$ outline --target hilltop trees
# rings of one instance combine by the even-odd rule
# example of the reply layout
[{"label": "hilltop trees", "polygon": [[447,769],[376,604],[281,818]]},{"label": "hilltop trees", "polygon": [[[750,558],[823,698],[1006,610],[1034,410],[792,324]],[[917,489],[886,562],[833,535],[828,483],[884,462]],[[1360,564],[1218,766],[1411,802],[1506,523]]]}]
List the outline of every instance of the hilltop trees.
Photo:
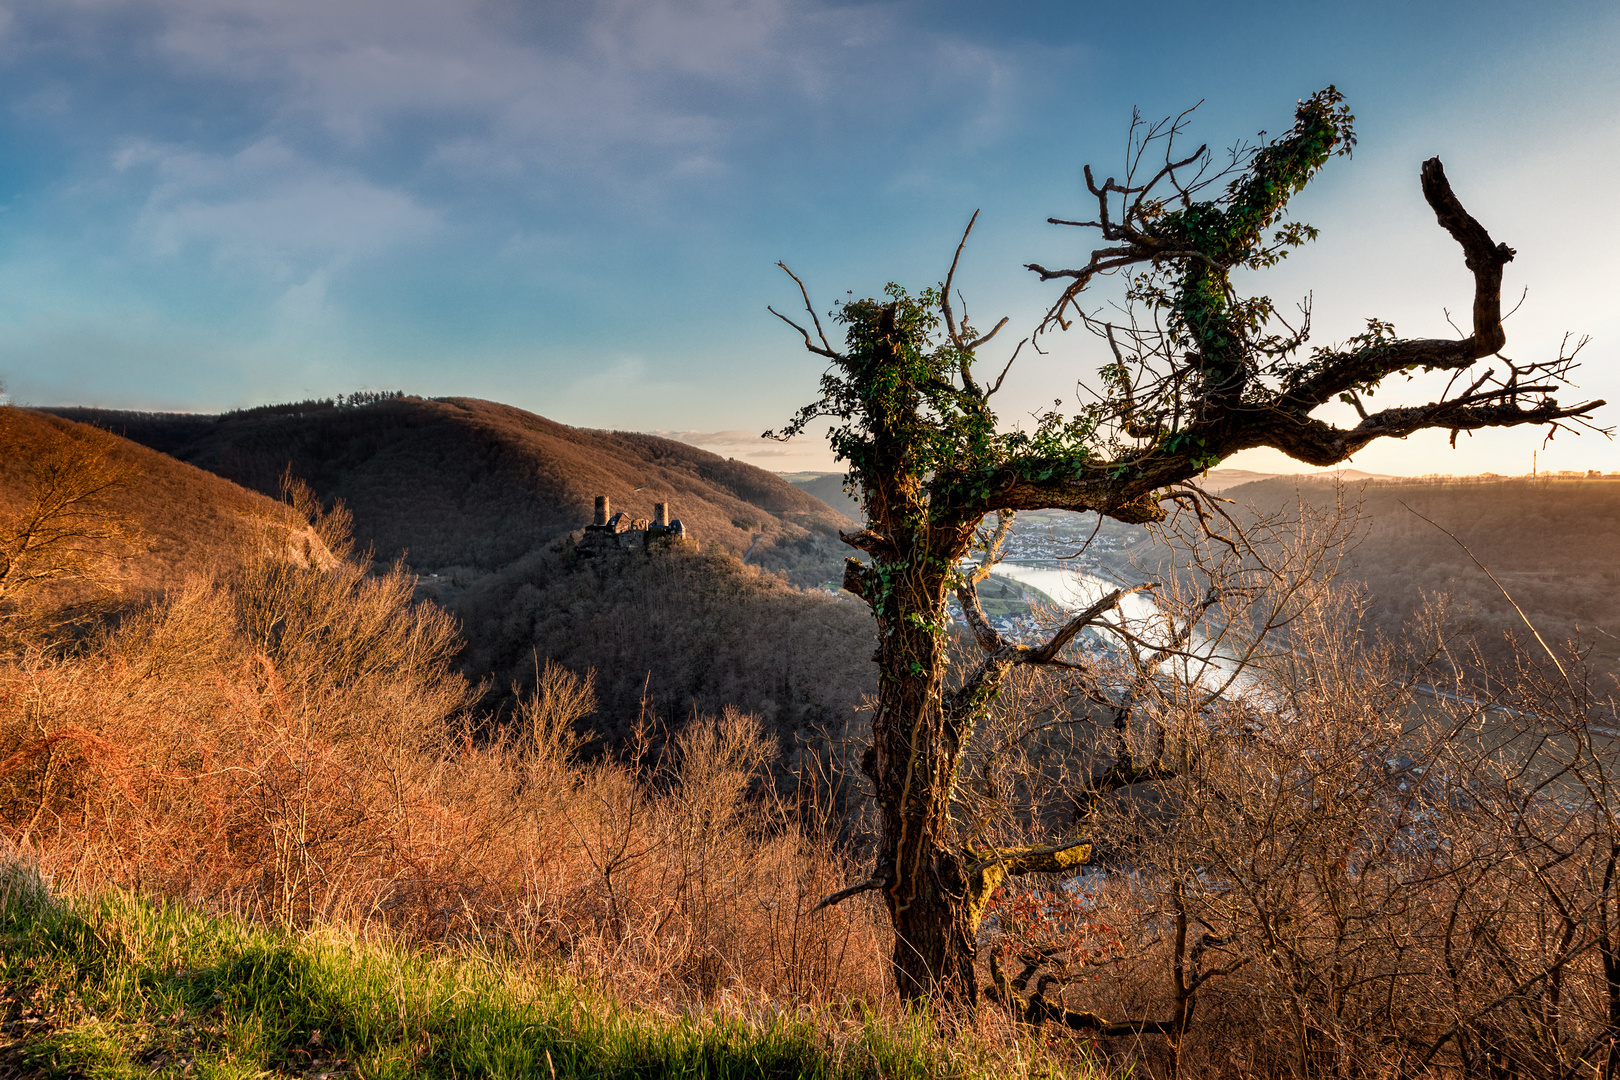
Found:
[{"label": "hilltop trees", "polygon": [[[1463,209],[1437,158],[1421,166],[1422,192],[1475,278],[1471,333],[1458,339],[1404,339],[1379,320],[1341,346],[1309,348],[1309,310],[1291,326],[1268,297],[1239,294],[1232,272],[1269,267],[1316,234],[1310,226],[1286,219],[1288,203],[1331,158],[1354,146],[1353,119],[1332,86],[1299,104],[1292,128],[1278,138],[1236,148],[1220,169],[1205,148],[1177,157],[1186,115],[1156,125],[1133,124],[1125,179],[1085,180],[1097,209],[1094,219],[1053,223],[1098,230],[1104,242],[1078,269],[1031,268],[1042,280],[1068,283],[1035,335],[1080,324],[1111,349],[1092,400],[1070,417],[1050,410],[1029,430],[1006,430],[990,403],[1007,371],[988,381],[974,371],[977,355],[1007,322],[980,336],[952,306],[953,265],[943,284],[914,295],[892,284],[881,297],[851,300],[832,314],[845,331],[841,348],[830,342],[798,277],[809,325],[790,321],[811,353],[829,360],[818,400],[799,411],[782,435],[796,434],[823,417],[866,511],[865,527],[843,539],[870,558],[848,560],[844,586],[869,604],[878,622],[880,685],[870,748],[863,762],[880,806],[880,843],[870,878],[828,898],[830,904],[866,890],[881,890],[896,933],[892,967],[903,993],[962,1005],[975,1001],[975,940],[986,903],[1008,875],[1059,872],[1085,863],[1092,848],[1084,834],[1048,846],[984,847],[960,816],[962,767],[975,730],[1011,672],[1023,666],[1067,665],[1065,646],[1122,600],[1117,589],[1034,647],[1005,640],[985,620],[975,592],[985,567],[962,568],[975,548],[993,550],[1010,514],[1023,510],[1093,511],[1131,524],[1161,521],[1172,503],[1207,514],[1202,494],[1185,483],[1239,450],[1268,445],[1317,467],[1341,462],[1374,439],[1422,431],[1585,424],[1601,400],[1564,406],[1552,395],[1565,384],[1579,346],[1542,362],[1504,359],[1500,299],[1503,268],[1515,255]],[[1392,376],[1437,371],[1453,375],[1435,401],[1369,411],[1365,401]],[[972,668],[947,681],[947,597],[956,594],[983,655]],[[1080,306],[1085,290],[1100,275],[1125,275],[1130,304],[1124,319],[1105,318]],[[1089,779],[1087,799],[1147,779],[1153,767],[1124,758]],[[1354,408],[1359,422],[1346,428],[1314,414],[1336,400]],[[1217,587],[1201,603],[1204,611],[1226,600]]]}]

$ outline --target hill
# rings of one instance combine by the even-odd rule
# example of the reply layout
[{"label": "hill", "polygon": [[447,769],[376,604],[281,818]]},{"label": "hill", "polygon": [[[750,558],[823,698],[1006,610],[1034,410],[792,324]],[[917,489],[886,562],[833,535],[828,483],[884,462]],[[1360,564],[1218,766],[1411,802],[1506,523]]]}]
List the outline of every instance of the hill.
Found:
[{"label": "hill", "polygon": [[353,513],[356,536],[385,560],[403,556],[419,574],[461,567],[488,573],[591,521],[594,496],[608,495],[614,510],[650,518],[655,502],[666,502],[695,538],[810,585],[839,576],[838,528],[850,523],[820,502],[764,470],[659,436],[572,428],[513,407],[475,399],[393,397],[352,403],[321,401],[258,408],[214,417],[65,408],[51,410],[55,415],[91,422],[265,494],[276,493],[281,472],[288,468],[326,500],[343,499]]},{"label": "hill", "polygon": [[[1392,630],[1438,593],[1449,593],[1472,617],[1473,639],[1487,659],[1503,662],[1511,652],[1503,634],[1525,634],[1519,615],[1458,544],[1459,539],[1493,572],[1549,643],[1577,639],[1591,646],[1589,661],[1596,671],[1612,676],[1620,670],[1620,552],[1620,481],[1603,479],[1441,478],[1373,481],[1345,486],[1346,497],[1360,506],[1359,539],[1344,568],[1351,579],[1365,585],[1373,601],[1372,620],[1379,629]],[[1260,511],[1296,506],[1300,499],[1324,507],[1338,496],[1330,480],[1277,477],[1227,490],[1224,496]],[[1419,513],[1456,536],[1456,540],[1420,517]],[[1614,685],[1603,678],[1600,690],[1610,692]]]},{"label": "hill", "polygon": [[858,501],[845,491],[844,483],[845,473],[795,473],[781,474],[783,479],[816,498],[852,521],[864,521],[864,514]]},{"label": "hill", "polygon": [[[116,599],[137,599],[178,584],[188,572],[222,572],[237,564],[245,553],[262,549],[267,544],[301,553],[308,546],[321,547],[308,523],[285,504],[149,448],[78,422],[8,405],[0,411],[0,516],[12,517],[32,502],[40,470],[87,458],[100,459],[116,481],[95,501],[94,514],[117,525],[120,534],[91,576]],[[56,599],[67,602],[86,598],[84,580],[74,584],[64,582],[54,587]]]},{"label": "hill", "polygon": [[599,706],[590,726],[614,744],[628,736],[646,704],[649,714],[675,727],[694,710],[717,714],[728,705],[758,715],[780,744],[784,767],[792,770],[804,745],[847,740],[864,697],[876,691],[876,669],[869,659],[876,631],[865,604],[821,592],[804,592],[723,553],[676,545],[648,557],[580,559],[565,540],[535,551],[500,571],[465,583],[441,578],[427,583],[424,590],[460,616],[468,639],[464,669],[490,677],[496,689],[532,690],[541,663],[549,658],[577,671],[596,670]]},{"label": "hill", "polygon": [[[274,492],[287,468],[327,501],[342,499],[353,513],[355,536],[387,561],[402,555],[420,578],[419,594],[458,616],[467,641],[460,668],[489,691],[485,707],[509,706],[511,688],[529,689],[545,659],[597,673],[598,708],[588,724],[614,742],[632,728],[646,699],[657,719],[674,724],[694,708],[717,713],[728,704],[760,715],[789,759],[812,730],[843,733],[872,682],[870,619],[864,607],[794,586],[822,584],[841,576],[844,551],[836,532],[850,521],[775,475],[688,445],[648,435],[575,429],[505,405],[469,399],[388,398],[355,405],[320,402],[268,407],[214,417],[60,409],[54,413],[90,420],[260,491]],[[591,519],[598,494],[635,516],[651,516],[654,502],[666,502],[696,540],[654,558],[576,559],[570,537]],[[136,449],[193,473],[208,475],[143,448]]]},{"label": "hill", "polygon": [[1355,469],[1337,469],[1295,474],[1275,474],[1239,469],[1218,469],[1207,471],[1197,482],[1200,487],[1211,493],[1222,493],[1242,485],[1274,479],[1320,481],[1332,482],[1336,480],[1346,483],[1358,483],[1375,480],[1396,480],[1400,478],[1382,474],[1374,474]]}]

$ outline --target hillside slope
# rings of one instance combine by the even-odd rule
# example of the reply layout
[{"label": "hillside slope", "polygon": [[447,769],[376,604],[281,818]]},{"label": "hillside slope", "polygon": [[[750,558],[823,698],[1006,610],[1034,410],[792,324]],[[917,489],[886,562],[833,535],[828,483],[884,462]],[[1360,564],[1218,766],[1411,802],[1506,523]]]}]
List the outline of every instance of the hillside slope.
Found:
[{"label": "hillside slope", "polygon": [[80,409],[53,409],[57,415],[89,421],[259,491],[272,494],[284,468],[311,485],[323,499],[343,499],[353,512],[356,536],[386,560],[402,555],[423,574],[458,566],[490,572],[591,521],[594,496],[608,495],[614,510],[650,518],[654,502],[666,502],[694,537],[768,568],[784,571],[809,585],[838,575],[837,529],[850,524],[830,508],[762,469],[656,436],[572,428],[516,408],[476,399],[397,398],[352,405],[317,402],[262,407],[212,418]]},{"label": "hillside slope", "polygon": [[[458,616],[467,641],[460,668],[487,688],[486,707],[509,706],[512,686],[527,690],[545,659],[596,672],[599,706],[588,724],[614,742],[630,730],[647,700],[655,717],[675,726],[694,708],[715,713],[728,704],[762,716],[790,759],[813,730],[842,734],[873,683],[871,619],[863,606],[801,591],[790,584],[819,585],[839,577],[845,550],[836,533],[851,522],[771,473],[677,442],[647,435],[574,429],[507,406],[469,399],[387,399],[354,406],[325,403],[268,407],[218,417],[56,410],[122,432],[250,487],[274,493],[287,467],[326,500],[343,499],[353,512],[355,536],[384,560],[403,555],[421,579],[418,594]],[[653,502],[666,501],[696,541],[653,557],[576,560],[570,537],[590,521],[598,493],[634,516],[651,516]]]},{"label": "hillside slope", "polygon": [[441,599],[461,617],[467,637],[466,670],[488,675],[498,692],[514,686],[525,692],[534,686],[538,663],[549,657],[576,671],[596,670],[599,707],[590,725],[612,743],[626,738],[643,710],[674,728],[696,711],[718,713],[728,704],[759,716],[784,751],[783,766],[793,768],[799,748],[827,737],[840,743],[848,738],[863,698],[876,690],[876,666],[869,660],[876,630],[867,606],[852,599],[799,590],[723,554],[680,544],[646,557],[578,559],[570,542],[562,541],[536,551],[499,572],[474,580],[462,591],[443,579],[425,585],[426,595]]},{"label": "hillside slope", "polygon": [[798,473],[783,475],[783,479],[787,480],[801,490],[811,495],[853,521],[864,521],[864,513],[858,500],[845,491],[845,473]]},{"label": "hillside slope", "polygon": [[[123,478],[105,496],[103,511],[123,525],[124,540],[108,549],[112,558],[100,560],[96,575],[115,597],[131,600],[178,584],[188,572],[222,572],[237,564],[244,555],[268,546],[300,554],[307,545],[324,550],[307,523],[285,504],[149,448],[72,421],[9,405],[0,409],[0,514],[13,514],[27,505],[33,496],[36,468],[52,457],[87,447],[104,448],[107,464]],[[58,600],[82,599],[72,585],[56,589]]]},{"label": "hillside slope", "polygon": [[[1577,639],[1593,647],[1588,662],[1605,675],[1620,674],[1620,591],[1620,481],[1511,478],[1396,480],[1344,485],[1344,499],[1360,508],[1359,541],[1347,557],[1347,577],[1366,586],[1374,605],[1370,613],[1377,628],[1391,632],[1432,597],[1444,592],[1473,614],[1474,640],[1487,658],[1503,662],[1511,653],[1503,634],[1527,636],[1518,614],[1458,543],[1459,539],[1498,578],[1549,643]],[[1280,510],[1306,502],[1325,507],[1339,496],[1332,482],[1279,477],[1226,490],[1225,496],[1256,510]],[[1600,690],[1613,691],[1613,684],[1602,678]]]}]

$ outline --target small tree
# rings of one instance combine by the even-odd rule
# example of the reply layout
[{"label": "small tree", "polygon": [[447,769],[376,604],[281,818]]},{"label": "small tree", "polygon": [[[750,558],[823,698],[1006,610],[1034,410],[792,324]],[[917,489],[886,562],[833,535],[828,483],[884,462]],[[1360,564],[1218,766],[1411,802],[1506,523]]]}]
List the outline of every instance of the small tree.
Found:
[{"label": "small tree", "polygon": [[107,571],[126,547],[133,530],[117,503],[117,494],[129,482],[130,468],[114,454],[116,438],[100,429],[49,419],[26,425],[18,422],[15,405],[0,406],[0,446],[26,469],[26,478],[9,505],[0,504],[0,631],[16,631],[50,621],[39,596],[66,584],[101,586]]},{"label": "small tree", "polygon": [[[1098,208],[1094,220],[1052,222],[1099,230],[1106,244],[1077,269],[1029,268],[1068,285],[1033,336],[1080,323],[1106,341],[1112,351],[1092,400],[1071,417],[1049,410],[1029,431],[1005,429],[990,404],[1012,362],[990,383],[974,374],[976,355],[1006,323],[981,336],[952,308],[952,285],[962,244],[943,285],[914,296],[892,283],[882,297],[852,300],[831,314],[846,329],[842,349],[830,342],[800,281],[809,326],[790,321],[809,351],[830,361],[818,400],[799,411],[779,437],[799,434],[821,417],[866,511],[865,527],[842,538],[870,558],[847,560],[844,586],[871,606],[878,624],[879,691],[863,768],[872,781],[880,813],[880,841],[872,876],[822,903],[880,889],[895,929],[893,968],[902,993],[965,1006],[976,1001],[974,962],[979,921],[992,894],[1008,875],[1061,872],[1085,863],[1092,847],[1082,835],[1048,846],[977,848],[954,816],[960,767],[976,726],[1010,672],[1020,665],[1066,665],[1065,646],[1119,603],[1125,590],[1112,591],[1035,647],[1006,640],[986,620],[975,591],[1012,514],[1022,510],[1092,511],[1128,523],[1160,522],[1173,501],[1205,514],[1204,495],[1187,482],[1239,450],[1268,445],[1317,467],[1341,462],[1374,439],[1430,429],[1465,431],[1493,426],[1585,424],[1600,400],[1564,407],[1551,394],[1566,381],[1581,343],[1544,362],[1504,359],[1499,288],[1513,249],[1495,242],[1454,196],[1438,158],[1421,167],[1422,192],[1474,275],[1473,332],[1456,340],[1402,339],[1382,320],[1340,346],[1309,349],[1309,306],[1294,327],[1265,296],[1243,297],[1230,281],[1233,270],[1270,267],[1317,232],[1285,217],[1288,202],[1329,159],[1354,147],[1353,119],[1331,86],[1298,105],[1292,129],[1277,139],[1236,147],[1220,169],[1205,147],[1179,159],[1175,146],[1188,114],[1154,125],[1133,121],[1125,181],[1085,179]],[[1445,390],[1431,403],[1368,411],[1363,401],[1391,375],[1451,371]],[[947,599],[954,591],[983,655],[971,669],[947,681]],[[1120,323],[1083,310],[1080,297],[1095,277],[1118,271],[1127,277],[1128,316]],[[1117,767],[1093,779],[1095,794],[1141,781],[1138,769]],[[1345,428],[1313,415],[1336,399],[1355,408],[1360,423]],[[990,554],[969,570],[963,562],[977,546]]]}]

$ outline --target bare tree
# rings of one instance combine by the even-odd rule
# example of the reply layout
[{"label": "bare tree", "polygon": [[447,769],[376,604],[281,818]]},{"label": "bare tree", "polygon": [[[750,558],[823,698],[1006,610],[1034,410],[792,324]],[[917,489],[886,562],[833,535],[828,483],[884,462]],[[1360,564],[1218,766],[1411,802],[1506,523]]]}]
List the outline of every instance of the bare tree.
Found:
[{"label": "bare tree", "polygon": [[75,425],[71,430],[55,420],[41,430],[21,428],[10,405],[0,408],[0,445],[25,463],[27,481],[11,507],[0,507],[0,614],[12,622],[28,621],[29,601],[47,587],[72,581],[97,583],[130,537],[131,526],[116,504],[115,495],[128,481],[129,468],[113,456],[114,437],[98,429]]},{"label": "bare tree", "polygon": [[[1071,417],[1052,409],[1029,430],[1005,430],[990,404],[1007,372],[984,382],[973,372],[976,357],[1007,321],[981,336],[952,302],[960,246],[944,283],[915,297],[893,284],[882,297],[851,300],[832,314],[845,329],[842,348],[831,343],[799,278],[795,277],[809,320],[791,324],[810,352],[829,361],[818,400],[799,411],[781,435],[798,434],[823,417],[866,512],[865,527],[843,538],[869,558],[847,560],[844,586],[869,604],[878,620],[880,684],[870,749],[863,762],[880,808],[880,845],[871,876],[826,901],[880,889],[896,932],[893,965],[902,993],[965,1005],[976,1000],[974,965],[978,927],[990,895],[1010,875],[1063,872],[1086,862],[1092,845],[1083,833],[1045,845],[979,846],[957,817],[963,758],[988,707],[1015,669],[1074,664],[1067,649],[1081,631],[1104,620],[1124,594],[1116,589],[1032,647],[1005,639],[985,620],[975,592],[981,571],[962,568],[972,550],[991,548],[1010,514],[1027,509],[1093,511],[1131,524],[1162,521],[1173,504],[1207,517],[1216,511],[1190,480],[1238,450],[1268,445],[1317,466],[1340,462],[1375,438],[1424,430],[1586,424],[1601,400],[1562,406],[1552,394],[1566,382],[1578,348],[1536,363],[1502,359],[1501,280],[1513,249],[1495,242],[1455,197],[1437,158],[1422,167],[1423,193],[1474,275],[1473,332],[1456,340],[1402,339],[1383,321],[1341,346],[1307,350],[1308,312],[1292,327],[1265,296],[1242,297],[1230,281],[1233,270],[1271,266],[1316,231],[1286,218],[1287,203],[1331,157],[1354,146],[1352,118],[1332,86],[1299,103],[1292,128],[1279,138],[1236,148],[1219,170],[1205,147],[1181,157],[1175,145],[1187,115],[1155,125],[1133,124],[1126,180],[1086,181],[1099,210],[1094,220],[1059,222],[1100,230],[1105,243],[1079,269],[1031,269],[1068,285],[1033,338],[1079,321],[1107,340],[1112,352],[1092,399]],[[1432,403],[1367,412],[1362,399],[1392,375],[1439,370],[1454,378]],[[1129,274],[1127,318],[1115,323],[1080,307],[1085,289],[1099,274]],[[948,596],[958,596],[982,656],[953,679],[948,671]],[[1335,399],[1356,407],[1360,423],[1344,429],[1313,415]],[[1207,598],[1206,611],[1224,602],[1218,591]]]}]

